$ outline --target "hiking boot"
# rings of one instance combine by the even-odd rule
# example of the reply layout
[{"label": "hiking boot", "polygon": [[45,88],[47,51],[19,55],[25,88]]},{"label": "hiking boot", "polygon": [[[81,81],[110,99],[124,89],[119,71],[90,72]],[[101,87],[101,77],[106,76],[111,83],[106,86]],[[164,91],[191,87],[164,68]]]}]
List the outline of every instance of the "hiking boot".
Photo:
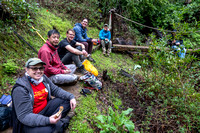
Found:
[{"label": "hiking boot", "polygon": [[71,119],[74,115],[75,117],[75,112],[71,110],[67,113],[67,116]]},{"label": "hiking boot", "polygon": [[82,66],[76,69],[76,72],[83,74],[85,74],[87,72],[84,67],[83,64]]},{"label": "hiking boot", "polygon": [[109,58],[111,51],[111,49],[108,49],[107,51],[107,55]]},{"label": "hiking boot", "polygon": [[67,128],[68,128],[70,121],[71,118],[69,116],[65,116],[67,117],[60,119],[60,120],[62,124],[62,125],[60,129],[58,129],[57,133],[64,133]]},{"label": "hiking boot", "polygon": [[90,56],[86,58],[88,59],[88,60],[95,63],[96,61]]}]

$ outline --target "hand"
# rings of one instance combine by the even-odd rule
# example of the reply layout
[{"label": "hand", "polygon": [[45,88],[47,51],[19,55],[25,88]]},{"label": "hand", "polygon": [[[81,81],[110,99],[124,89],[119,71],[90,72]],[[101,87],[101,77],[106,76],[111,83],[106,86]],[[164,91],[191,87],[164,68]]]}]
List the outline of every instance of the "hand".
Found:
[{"label": "hand", "polygon": [[92,43],[93,42],[97,43],[97,39],[92,39]]},{"label": "hand", "polygon": [[61,114],[57,119],[56,114],[55,114],[49,117],[49,119],[51,124],[55,124],[60,120],[61,116]]},{"label": "hand", "polygon": [[109,41],[110,40],[106,38],[105,41]]},{"label": "hand", "polygon": [[176,43],[176,40],[173,40],[172,43]]},{"label": "hand", "polygon": [[86,57],[87,57],[88,53],[84,50],[82,50],[83,55]]},{"label": "hand", "polygon": [[71,70],[70,69],[66,69],[65,71],[64,69],[64,74],[72,73],[71,72]]},{"label": "hand", "polygon": [[74,98],[70,100],[70,106],[72,111],[75,109],[76,105],[76,100]]}]

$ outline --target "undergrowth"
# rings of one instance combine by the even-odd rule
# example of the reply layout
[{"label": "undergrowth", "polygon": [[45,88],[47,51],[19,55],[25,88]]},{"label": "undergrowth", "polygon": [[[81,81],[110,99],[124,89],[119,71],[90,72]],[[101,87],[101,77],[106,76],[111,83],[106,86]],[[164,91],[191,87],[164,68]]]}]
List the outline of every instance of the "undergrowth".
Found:
[{"label": "undergrowth", "polygon": [[89,95],[86,97],[81,97],[77,100],[79,101],[77,106],[75,110],[76,114],[75,118],[74,116],[73,118],[69,128],[70,130],[70,132],[82,132],[93,133],[95,130],[95,117],[101,114],[99,109],[98,111],[97,104],[95,98],[97,94],[98,93],[94,93],[90,95]]}]

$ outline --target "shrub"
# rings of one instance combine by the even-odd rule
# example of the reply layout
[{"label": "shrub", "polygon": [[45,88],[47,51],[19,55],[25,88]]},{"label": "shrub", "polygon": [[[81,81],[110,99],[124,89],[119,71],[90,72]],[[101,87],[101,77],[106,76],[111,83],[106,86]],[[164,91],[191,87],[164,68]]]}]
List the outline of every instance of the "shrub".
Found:
[{"label": "shrub", "polygon": [[8,62],[7,63],[3,63],[3,71],[10,74],[12,73],[16,73],[18,71],[16,70],[20,68],[17,66],[16,65],[12,60],[8,60]]}]

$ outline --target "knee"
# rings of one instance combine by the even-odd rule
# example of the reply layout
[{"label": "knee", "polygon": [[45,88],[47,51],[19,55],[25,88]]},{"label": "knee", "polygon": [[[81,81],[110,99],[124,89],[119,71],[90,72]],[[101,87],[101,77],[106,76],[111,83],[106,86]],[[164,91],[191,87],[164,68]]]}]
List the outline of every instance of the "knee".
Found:
[{"label": "knee", "polygon": [[[78,59],[79,57],[79,55],[75,54],[72,56],[72,59],[73,61]],[[77,66],[73,67],[75,66],[71,66],[71,69],[77,68],[75,67]],[[73,63],[73,65],[74,65],[74,64]]]}]

